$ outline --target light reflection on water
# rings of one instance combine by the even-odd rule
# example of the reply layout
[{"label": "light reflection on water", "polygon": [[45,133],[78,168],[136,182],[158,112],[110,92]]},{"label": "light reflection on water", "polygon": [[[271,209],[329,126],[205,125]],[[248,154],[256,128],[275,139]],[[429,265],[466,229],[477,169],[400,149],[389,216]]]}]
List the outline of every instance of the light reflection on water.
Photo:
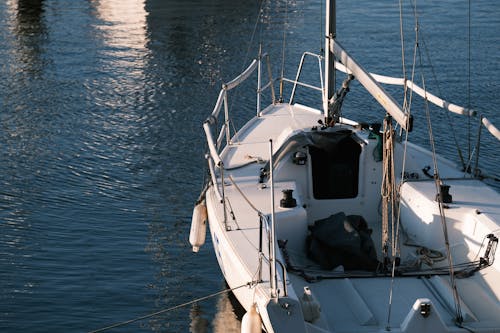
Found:
[{"label": "light reflection on water", "polygon": [[[231,79],[245,67],[256,53],[257,45],[247,46],[253,32],[258,9],[254,1],[114,0],[74,1],[10,0],[0,4],[0,187],[0,331],[44,332],[87,331],[186,302],[225,288],[209,240],[198,254],[193,255],[187,242],[192,205],[201,190],[204,144],[201,124],[212,109],[221,82]],[[275,59],[280,59],[282,26],[290,28],[287,38],[289,78],[303,48],[317,52],[321,47],[321,22],[315,19],[319,2],[291,1],[266,2],[263,28],[256,30],[255,40],[264,39],[264,48]],[[239,331],[239,322],[227,294],[214,299],[127,327],[124,331],[217,332]],[[379,62],[371,46],[378,47],[381,39],[363,38],[369,33],[354,34],[362,28],[350,15],[338,18],[353,29],[340,30],[358,54],[366,57],[371,67]],[[375,5],[367,1],[356,8],[367,20]],[[481,38],[491,42],[495,30],[486,24]],[[498,80],[482,84],[486,91],[497,91]],[[490,94],[484,106],[498,105],[498,95]],[[484,160],[495,171],[498,155]],[[491,43],[488,52],[495,54],[498,44]],[[378,36],[392,36],[380,26]],[[240,98],[253,101],[255,97],[241,93]],[[276,77],[280,69],[278,60],[273,69]],[[241,121],[247,115],[238,115],[235,121]],[[388,15],[378,10],[375,16]],[[491,71],[491,63],[485,62],[486,68]],[[379,50],[383,58],[388,50]]]},{"label": "light reflection on water", "polygon": [[[0,281],[0,330],[5,331],[86,331],[168,307],[220,290],[221,278],[209,245],[197,256],[193,256],[187,243],[192,204],[200,191],[203,147],[199,126],[217,89],[211,91],[201,88],[221,81],[222,72],[212,70],[216,62],[198,62],[199,59],[213,59],[220,49],[217,30],[219,8],[210,6],[190,19],[193,7],[184,2],[138,1],[68,1],[19,0],[0,4],[0,38],[6,47],[2,49],[1,81],[0,182]],[[186,308],[124,330],[185,331],[191,326],[210,331],[217,307],[201,304],[192,311]],[[185,20],[200,20],[204,29],[200,29]],[[205,40],[207,45],[198,47],[199,40]]]}]

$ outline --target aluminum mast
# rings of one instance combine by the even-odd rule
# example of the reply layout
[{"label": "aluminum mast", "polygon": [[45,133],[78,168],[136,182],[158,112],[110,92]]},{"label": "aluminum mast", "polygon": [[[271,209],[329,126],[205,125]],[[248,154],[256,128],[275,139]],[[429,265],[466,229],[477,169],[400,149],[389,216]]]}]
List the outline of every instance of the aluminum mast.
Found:
[{"label": "aluminum mast", "polygon": [[323,108],[325,120],[329,115],[329,106],[333,104],[335,92],[335,59],[333,51],[333,46],[336,35],[336,5],[335,0],[326,0],[325,36],[325,86],[323,94]]}]

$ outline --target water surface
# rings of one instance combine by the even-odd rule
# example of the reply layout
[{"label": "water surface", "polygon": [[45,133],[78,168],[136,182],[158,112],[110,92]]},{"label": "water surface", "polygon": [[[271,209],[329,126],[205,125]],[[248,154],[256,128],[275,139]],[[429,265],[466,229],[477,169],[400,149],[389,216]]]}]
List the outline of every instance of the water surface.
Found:
[{"label": "water surface", "polygon": [[[0,332],[53,332],[88,331],[180,304],[226,288],[208,240],[198,255],[192,254],[188,243],[191,209],[202,187],[205,147],[201,125],[212,109],[221,83],[235,77],[256,54],[258,40],[273,57],[275,76],[281,71],[283,32],[285,26],[285,75],[292,77],[302,50],[321,52],[322,37],[320,1],[279,1],[263,4],[261,25],[256,25],[259,9],[256,1],[146,0],[6,0],[0,4],[0,247]],[[499,5],[492,0],[473,4],[471,39],[472,75],[468,81],[467,6],[453,1],[426,2],[420,6],[422,33],[438,76],[428,80],[448,98],[460,104],[470,103],[499,126],[500,24]],[[401,75],[398,8],[365,0],[354,3],[339,0],[338,37],[370,71]],[[239,324],[228,296],[222,296],[127,326],[118,331],[205,332],[239,332]],[[480,162],[485,171],[498,174],[499,144],[485,134]],[[449,133],[448,118],[438,113],[435,134],[445,144],[442,153],[458,162]],[[458,117],[452,117],[459,143],[467,148],[468,126],[475,130],[477,125],[458,124]],[[405,55],[411,59],[413,21],[404,21],[409,35]],[[356,119],[361,108],[373,105],[365,100],[344,112]],[[254,111],[251,105],[235,116],[237,124]],[[416,131],[413,139],[425,145],[428,139],[425,131]],[[241,92],[237,98],[252,101],[255,96]],[[379,120],[380,112],[369,117]]]}]

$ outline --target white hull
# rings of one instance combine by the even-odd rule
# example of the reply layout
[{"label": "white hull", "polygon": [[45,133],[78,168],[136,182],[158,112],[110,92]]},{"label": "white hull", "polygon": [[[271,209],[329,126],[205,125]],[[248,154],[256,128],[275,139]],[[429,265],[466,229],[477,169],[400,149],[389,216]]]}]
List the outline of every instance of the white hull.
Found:
[{"label": "white hull", "polygon": [[[354,78],[378,101],[387,114],[383,129],[365,126],[341,117],[342,93],[333,98],[329,67],[320,87],[300,86],[320,90],[324,111],[294,103],[302,62],[295,80],[281,80],[293,84],[290,103],[276,102],[272,77],[268,84],[261,82],[263,56],[253,62],[240,76],[223,86],[214,110],[204,125],[208,146],[207,160],[211,177],[203,193],[214,251],[224,277],[240,303],[248,312],[255,303],[264,329],[268,332],[468,332],[500,332],[500,262],[494,260],[500,232],[500,195],[481,181],[461,171],[451,162],[403,139],[399,141],[391,124],[396,121],[404,131],[411,131],[412,119],[381,86],[380,82],[401,84],[399,80],[367,73],[333,38],[335,34],[331,27],[326,31],[325,57],[309,54],[320,62],[330,63],[333,56],[342,63],[338,69],[350,74],[343,84],[345,89]],[[256,70],[258,74],[256,116],[246,123],[234,136],[230,135],[228,92],[247,79]],[[410,81],[408,87],[432,102],[453,112],[471,115],[473,111],[454,105],[426,92]],[[271,90],[272,104],[261,112],[261,95],[265,89]],[[198,232],[192,232],[192,243],[195,251],[204,238]],[[487,121],[482,121],[491,133],[498,138],[498,130]],[[205,222],[196,217],[195,231]]]},{"label": "white hull", "polygon": [[[288,239],[287,248],[291,261],[305,267],[312,265],[307,258],[305,246],[309,226],[315,221],[341,211],[347,214],[357,213],[364,216],[373,232],[375,244],[379,244],[381,218],[379,213],[381,174],[381,162],[374,161],[372,154],[377,142],[368,138],[368,131],[355,131],[360,141],[365,142],[360,157],[359,192],[354,199],[315,200],[308,165],[300,166],[290,163],[291,156],[280,161],[275,172],[276,239]],[[270,199],[270,186],[263,187],[259,182],[259,171],[261,164],[254,163],[228,172],[237,187],[226,177],[224,192],[228,203],[225,224],[223,206],[211,186],[206,195],[210,231],[217,259],[226,280],[231,288],[258,281],[259,257],[259,217],[247,200],[265,215],[271,214]],[[354,278],[331,278],[336,272],[320,271],[314,266],[307,274],[329,276],[322,281],[308,282],[296,272],[288,271],[288,294],[286,300],[295,316],[300,311],[299,300],[304,286],[308,286],[321,305],[321,318],[314,323],[302,322],[302,327],[296,327],[296,332],[333,331],[358,332],[378,332],[386,328],[391,277]],[[450,185],[453,202],[446,211],[452,254],[455,263],[470,262],[479,254],[483,256],[485,235],[500,233],[500,196],[478,180],[460,178],[462,174],[448,161],[440,159],[441,177]],[[464,330],[454,325],[453,300],[448,274],[424,277],[395,277],[390,323],[391,331],[420,332],[424,324],[431,324],[436,332],[460,332]],[[415,244],[445,253],[437,207],[435,184],[421,170],[432,163],[430,153],[414,145],[409,145],[406,168],[415,180],[405,182],[402,187],[401,224]],[[319,113],[299,106],[275,105],[264,111],[262,116],[251,121],[239,133],[234,145],[229,145],[221,155],[226,169],[248,163],[248,156],[258,156],[265,160],[269,142],[259,137],[264,129],[273,129],[268,138],[278,143],[298,131],[300,125],[306,130],[317,123]],[[477,332],[496,332],[500,325],[499,284],[494,281],[500,281],[499,265],[497,260],[492,266],[485,268],[465,279],[456,279],[462,302],[463,324]],[[246,310],[256,301],[267,331],[272,332],[275,325],[266,313],[266,305],[271,302],[268,265],[264,263],[262,282],[235,290],[235,295]],[[430,300],[435,316],[420,323],[422,316],[413,306],[424,299]],[[281,208],[278,203],[283,189],[292,189],[298,206],[292,208]],[[402,246],[402,266],[418,259],[414,247]],[[285,263],[282,253],[278,251],[278,260]],[[278,280],[278,287],[283,294],[282,282]],[[286,168],[303,168],[301,172]],[[397,146],[395,153],[403,151]],[[264,245],[268,241],[264,232]]]}]

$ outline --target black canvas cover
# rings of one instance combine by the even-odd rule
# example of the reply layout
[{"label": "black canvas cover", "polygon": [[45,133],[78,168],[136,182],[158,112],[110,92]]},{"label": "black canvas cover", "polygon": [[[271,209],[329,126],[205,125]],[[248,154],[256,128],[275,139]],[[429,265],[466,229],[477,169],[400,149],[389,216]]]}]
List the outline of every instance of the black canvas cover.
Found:
[{"label": "black canvas cover", "polygon": [[373,271],[377,269],[378,263],[376,252],[373,241],[371,238],[371,230],[362,216],[354,215],[346,216],[342,211],[325,219],[317,220],[311,230],[308,253],[309,257],[318,263],[324,269],[330,270],[342,265],[345,270],[366,270]]}]

